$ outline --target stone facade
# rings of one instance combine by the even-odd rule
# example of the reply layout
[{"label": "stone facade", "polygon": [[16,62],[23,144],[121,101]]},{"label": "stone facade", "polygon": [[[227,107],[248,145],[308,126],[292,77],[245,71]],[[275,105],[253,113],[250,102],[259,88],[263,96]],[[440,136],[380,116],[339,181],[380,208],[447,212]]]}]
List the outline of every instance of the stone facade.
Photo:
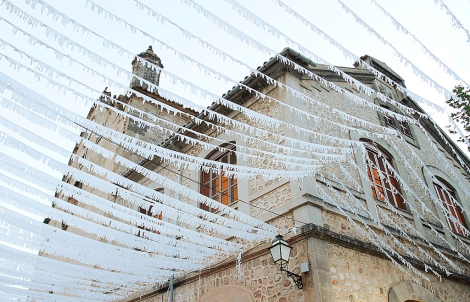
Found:
[{"label": "stone facade", "polygon": [[[387,302],[402,301],[418,299],[418,301],[468,301],[469,293],[468,285],[460,283],[450,282],[444,279],[441,281],[431,274],[427,274],[431,281],[424,281],[420,280],[418,284],[412,282],[409,277],[405,275],[393,264],[389,261],[362,253],[334,244],[327,244],[328,258],[331,275],[334,301],[355,301],[359,302],[370,301],[380,301]],[[426,294],[421,296],[417,289],[414,297],[413,295],[406,296],[405,289],[400,290],[403,300],[395,300],[394,294],[397,290],[397,286],[404,283],[407,284],[412,284]]]},{"label": "stone facade", "polygon": [[[201,271],[178,277],[175,281],[174,301],[257,301],[343,301],[347,302],[398,301],[470,301],[470,262],[464,260],[453,250],[455,246],[463,256],[470,257],[470,240],[448,230],[441,205],[436,204],[431,175],[436,175],[453,185],[464,212],[465,218],[469,222],[470,202],[465,190],[470,190],[468,174],[461,166],[449,147],[428,124],[410,125],[411,134],[405,138],[390,134],[384,126],[384,118],[371,106],[361,105],[319,81],[307,77],[273,59],[259,70],[315,100],[302,98],[258,78],[246,80],[244,84],[255,88],[265,95],[280,100],[282,104],[248,96],[240,90],[223,96],[262,114],[309,130],[308,135],[287,127],[275,129],[277,135],[254,137],[265,141],[288,146],[279,135],[337,148],[341,144],[328,136],[354,141],[373,140],[392,155],[398,174],[410,188],[402,191],[408,201],[406,210],[396,208],[373,197],[367,177],[364,156],[360,149],[346,156],[346,161],[327,163],[317,175],[300,180],[264,180],[261,176],[238,182],[239,200],[229,206],[276,226],[293,247],[289,269],[303,277],[304,289],[298,289],[290,278],[276,268],[268,252],[269,242],[255,246],[243,255],[241,269],[237,271],[235,259],[227,259],[220,264]],[[159,121],[154,128],[137,127],[131,120],[92,109],[89,118],[145,141],[204,158],[211,152],[198,145],[188,145],[181,141],[168,145],[168,136],[158,128]],[[345,73],[359,80],[372,89],[383,92],[397,102],[420,111],[419,107],[403,94],[365,69],[340,67]],[[380,101],[348,84],[325,66],[313,66],[288,49],[282,53],[302,66],[373,105],[381,105]],[[190,121],[186,118],[172,115],[134,95],[130,97],[120,97],[125,103],[180,125],[185,125]],[[261,144],[256,139],[243,141],[216,130],[193,124],[192,129],[210,136],[203,140],[220,146],[220,141],[231,141],[242,147],[255,147]],[[154,190],[160,186],[139,175],[113,166],[113,162],[94,156],[95,161]],[[130,301],[169,301],[168,283],[158,288],[135,296]],[[219,106],[212,109],[241,122],[263,129],[270,128],[260,123],[255,123],[241,113]],[[183,185],[200,192],[200,172],[182,169]],[[268,169],[275,165],[268,155],[261,159],[237,159],[240,165]],[[363,58],[398,81],[404,81],[382,62],[367,56]],[[132,69],[158,84],[158,76],[134,60]],[[398,265],[394,264],[375,244],[380,239],[398,253],[390,255]],[[141,164],[175,181],[178,175],[143,161]],[[162,102],[171,103],[133,81],[132,86]],[[317,117],[308,120],[282,105],[291,106]],[[139,158],[116,149],[116,153],[138,162]],[[399,259],[405,259],[417,269],[408,275],[409,268]],[[300,263],[309,263],[309,272],[300,273]],[[85,156],[83,146],[76,146],[76,155]],[[470,161],[458,150],[457,154],[467,165]],[[271,152],[276,151],[267,144],[262,149]],[[346,119],[338,111],[349,114],[354,118]],[[165,189],[165,193],[175,197],[177,193]],[[274,167],[279,170],[288,170],[281,164]],[[436,259],[442,267],[438,269],[432,259]],[[445,268],[453,274],[448,276],[441,270]],[[438,271],[442,279],[435,276],[431,270]],[[461,269],[458,273],[450,261]]]}]

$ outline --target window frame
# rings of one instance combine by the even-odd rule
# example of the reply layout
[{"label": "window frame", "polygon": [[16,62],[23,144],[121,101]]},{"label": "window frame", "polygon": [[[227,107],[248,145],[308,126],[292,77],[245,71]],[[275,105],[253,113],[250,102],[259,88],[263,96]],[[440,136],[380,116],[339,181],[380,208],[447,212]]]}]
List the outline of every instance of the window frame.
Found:
[{"label": "window frame", "polygon": [[[466,237],[470,236],[468,229],[468,224],[466,220],[462,206],[458,198],[458,195],[456,191],[453,186],[439,176],[434,175],[432,181],[432,182],[437,198],[441,201],[442,205],[447,211],[443,211],[446,220],[450,230],[455,233]],[[463,230],[459,223],[460,223],[464,228]],[[448,216],[451,214],[452,218]],[[453,220],[456,218],[457,222]]]},{"label": "window frame", "polygon": [[[393,156],[380,146],[371,141],[365,140],[361,140],[366,150],[365,161],[366,173],[368,177],[368,181],[372,194],[373,199],[395,207],[404,211],[408,211],[405,198],[397,179],[396,178],[385,161],[397,172],[397,171]],[[386,182],[384,182],[384,177],[386,177]],[[374,165],[372,167],[371,161]]]},{"label": "window frame", "polygon": [[[381,111],[377,110],[377,115],[379,120],[382,127],[392,128],[398,131],[403,139],[410,144],[418,148],[420,148],[419,144],[415,135],[414,130],[411,124],[405,121],[401,122],[397,120],[394,116],[389,116],[380,112]],[[384,109],[402,115],[406,117],[407,115],[402,112],[395,107],[391,104],[384,101],[378,98],[374,98],[374,103]],[[405,98],[400,101],[400,103],[407,104],[407,98]],[[391,122],[387,122],[387,119],[392,120]],[[387,86],[387,89],[393,89],[391,88]],[[393,97],[393,99],[397,99]]]},{"label": "window frame", "polygon": [[[225,176],[224,173],[216,173],[211,169],[208,171],[201,170],[200,177],[200,190],[201,194],[225,205],[230,206],[238,201],[238,182],[237,178]],[[230,142],[221,145],[206,156],[205,159],[235,165],[237,164],[236,147],[235,142]],[[218,211],[218,208],[213,208],[201,203],[200,207],[207,211],[214,212]],[[213,189],[215,185],[217,188]]]},{"label": "window frame", "polygon": [[[378,112],[380,118],[382,122],[383,126],[394,129],[408,138],[414,140],[414,136],[410,126],[408,122],[404,121],[399,121],[396,117],[387,115],[382,113]],[[399,112],[395,109],[390,108],[390,106],[381,104],[380,107],[392,112],[403,115],[405,115]]]}]

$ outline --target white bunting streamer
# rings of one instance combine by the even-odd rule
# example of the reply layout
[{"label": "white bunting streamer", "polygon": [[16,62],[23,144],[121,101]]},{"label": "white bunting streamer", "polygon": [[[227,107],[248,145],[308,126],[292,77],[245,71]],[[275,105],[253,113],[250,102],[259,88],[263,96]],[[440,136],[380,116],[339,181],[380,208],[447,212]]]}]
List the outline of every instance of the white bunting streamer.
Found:
[{"label": "white bunting streamer", "polygon": [[437,6],[438,4],[440,8],[445,11],[446,15],[448,15],[451,17],[453,26],[456,28],[461,29],[464,31],[467,36],[468,39],[467,42],[470,43],[470,31],[464,27],[463,26],[461,23],[450,10],[445,3],[441,0],[434,0],[434,1]]},{"label": "white bunting streamer", "polygon": [[[352,226],[352,238],[373,244],[399,270],[402,277],[420,283],[455,274],[466,274],[470,246],[452,228],[466,230],[465,225],[452,215],[426,182],[436,179],[428,165],[433,164],[451,179],[458,195],[469,195],[467,158],[416,103],[409,107],[387,96],[319,57],[290,36],[235,0],[226,0],[236,18],[252,28],[280,40],[298,50],[286,49],[280,54],[253,33],[191,0],[182,0],[183,7],[229,37],[233,37],[247,48],[272,56],[268,64],[255,69],[235,55],[236,45],[215,44],[167,17],[157,4],[138,0],[116,4],[142,10],[139,23],[103,2],[89,0],[83,5],[102,26],[113,26],[124,35],[129,33],[173,55],[174,59],[221,85],[233,85],[233,89],[220,97],[205,81],[191,80],[193,74],[184,74],[160,67],[139,56],[127,40],[116,43],[95,26],[86,27],[87,21],[42,0],[27,0],[23,3],[4,0],[0,6],[0,25],[7,30],[0,40],[0,63],[7,67],[0,74],[0,252],[0,300],[71,301],[114,301],[139,297],[165,284],[171,275],[183,281],[192,272],[201,271],[226,259],[233,259],[239,282],[243,282],[242,253],[278,234],[278,204],[249,203],[278,185],[287,184],[293,190],[307,178],[315,183],[315,190],[331,211],[344,217]],[[394,177],[399,187],[390,189],[405,200],[409,214],[374,199],[368,186],[377,187],[362,168],[375,165],[366,156],[364,143],[358,137],[386,146],[400,164],[396,170],[385,160],[386,175],[376,166],[380,178]],[[426,104],[447,114],[443,108],[417,95],[369,65],[324,32],[314,23],[279,0],[273,0],[283,14],[301,22],[309,31],[302,35],[318,34],[347,58],[354,60],[368,77],[374,75],[414,102]],[[193,51],[190,56],[169,45],[158,31],[170,29],[200,47],[199,51],[247,70],[247,77],[241,83],[220,71]],[[234,178],[249,200],[239,200],[227,206],[203,194],[202,172]],[[188,91],[174,93],[121,67],[115,54],[133,59],[144,68],[163,76],[172,84]],[[467,83],[376,2],[372,1],[398,29],[422,46],[422,51],[455,79]],[[404,64],[413,64],[341,1],[337,0],[345,11],[380,41],[391,47]],[[446,97],[455,96],[414,65],[410,65],[416,75]],[[213,152],[233,152],[237,159],[235,165],[196,156]],[[87,119],[68,107],[79,102],[94,105]],[[290,70],[300,81],[290,81],[270,72],[278,67]],[[334,73],[338,80],[326,81],[311,67],[315,62],[325,64],[317,67],[323,72]],[[382,120],[391,119],[412,129],[411,137],[404,137],[403,129],[390,126]],[[156,144],[137,132],[149,130],[163,135]],[[442,1],[435,0],[453,19],[454,26],[468,32]],[[94,121],[92,114],[96,116],[129,128],[113,128]],[[213,103],[207,108],[182,95],[186,93]],[[262,215],[269,212],[269,224],[249,215],[252,208]],[[118,98],[98,89],[100,83],[122,93]],[[319,93],[298,84],[304,81],[320,84]],[[424,234],[409,221],[411,217],[427,227]],[[58,134],[60,139],[41,138],[51,132]],[[129,89],[126,79],[141,84]],[[287,230],[299,233],[298,222]],[[74,151],[65,149],[65,143],[75,144]],[[63,91],[65,103],[58,97],[52,95]],[[136,24],[155,24],[155,28],[140,27]],[[265,104],[268,114],[255,108]],[[337,100],[342,104],[330,103],[325,97]],[[205,211],[202,204],[218,211]],[[464,133],[457,127],[456,131],[465,139]],[[302,187],[294,194],[305,194]],[[30,85],[22,78],[36,81]],[[243,202],[243,214],[237,210]]]}]

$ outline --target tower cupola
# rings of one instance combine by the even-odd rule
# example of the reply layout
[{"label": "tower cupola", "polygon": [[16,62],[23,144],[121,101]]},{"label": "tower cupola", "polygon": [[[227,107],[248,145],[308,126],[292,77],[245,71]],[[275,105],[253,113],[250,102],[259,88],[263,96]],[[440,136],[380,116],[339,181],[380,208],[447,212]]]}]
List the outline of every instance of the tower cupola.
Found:
[{"label": "tower cupola", "polygon": [[[146,51],[139,54],[138,56],[146,61],[139,60],[137,57],[132,61],[132,73],[158,86],[159,84],[160,73],[161,71],[156,68],[148,63],[149,62],[161,68],[164,67],[161,62],[160,58],[153,52],[152,46],[150,46]],[[133,76],[130,86],[132,89],[139,88],[146,90],[148,90],[148,84],[142,82],[137,78]]]}]

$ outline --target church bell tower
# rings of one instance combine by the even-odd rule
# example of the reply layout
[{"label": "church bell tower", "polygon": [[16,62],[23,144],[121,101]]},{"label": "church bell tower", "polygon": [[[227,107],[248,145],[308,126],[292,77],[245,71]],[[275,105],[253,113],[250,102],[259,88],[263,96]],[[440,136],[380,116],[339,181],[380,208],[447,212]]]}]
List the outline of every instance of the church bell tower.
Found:
[{"label": "church bell tower", "polygon": [[[137,59],[137,56],[132,62],[132,73],[158,86],[159,85],[160,73],[161,71],[152,66],[146,62],[143,62]],[[164,67],[161,62],[160,58],[153,52],[152,46],[150,46],[146,51],[139,54],[138,57],[142,58],[149,62],[154,64],[162,69]],[[138,88],[148,90],[148,84],[142,83],[137,77],[133,77],[130,84],[130,88],[134,89]]]}]

